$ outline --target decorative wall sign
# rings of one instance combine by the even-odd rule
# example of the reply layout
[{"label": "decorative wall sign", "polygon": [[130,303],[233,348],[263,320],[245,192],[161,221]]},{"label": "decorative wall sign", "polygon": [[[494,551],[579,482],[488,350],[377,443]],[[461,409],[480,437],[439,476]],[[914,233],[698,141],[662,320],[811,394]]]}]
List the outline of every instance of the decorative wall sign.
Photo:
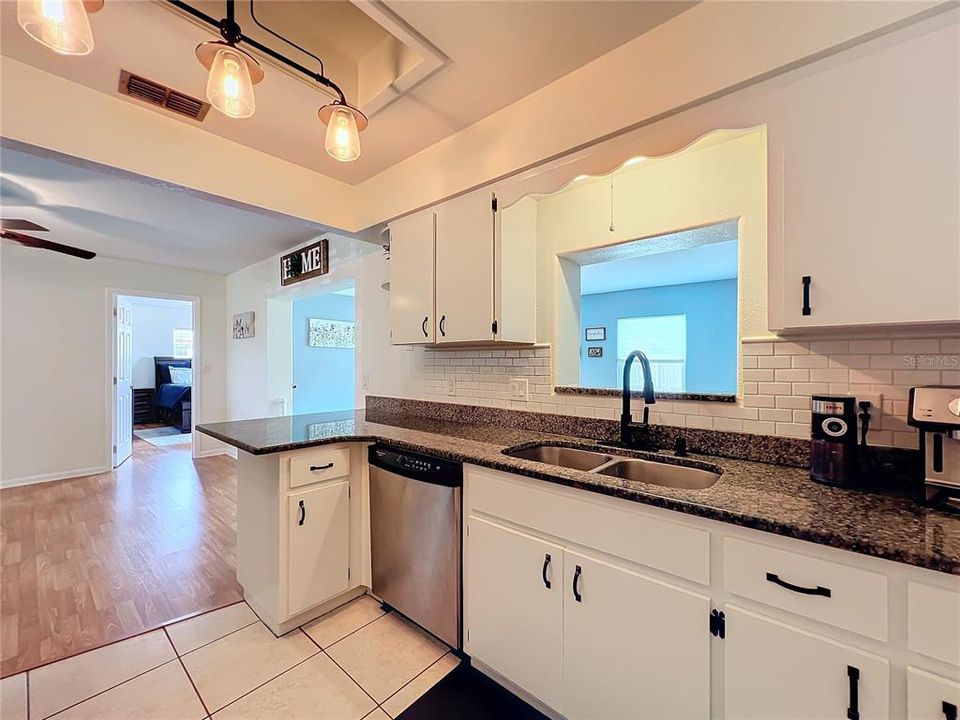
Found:
[{"label": "decorative wall sign", "polygon": [[328,240],[324,238],[312,244],[282,256],[280,262],[281,285],[284,286],[326,274],[329,272]]},{"label": "decorative wall sign", "polygon": [[235,314],[233,318],[233,339],[246,339],[255,337],[255,311],[246,312]]},{"label": "decorative wall sign", "polygon": [[606,327],[589,327],[585,329],[585,341],[606,341]]},{"label": "decorative wall sign", "polygon": [[588,352],[587,354],[589,358],[599,358],[603,356],[603,348],[599,346],[588,347]]},{"label": "decorative wall sign", "polygon": [[343,321],[313,318],[309,318],[307,343],[309,347],[336,348],[347,348],[351,349],[355,347],[355,323],[348,321]]}]

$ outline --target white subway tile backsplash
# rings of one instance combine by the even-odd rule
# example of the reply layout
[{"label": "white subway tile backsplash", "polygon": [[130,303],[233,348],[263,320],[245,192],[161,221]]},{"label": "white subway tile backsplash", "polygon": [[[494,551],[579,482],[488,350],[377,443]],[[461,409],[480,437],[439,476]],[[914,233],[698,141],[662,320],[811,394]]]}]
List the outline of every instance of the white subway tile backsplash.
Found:
[{"label": "white subway tile backsplash", "polygon": [[[907,392],[911,385],[939,383],[960,385],[960,337],[891,337],[843,340],[828,338],[797,342],[766,341],[741,343],[741,378],[739,403],[727,403],[661,400],[651,407],[651,422],[676,426],[808,438],[811,418],[810,399],[811,394],[849,394],[883,403],[875,409],[870,438],[872,444],[916,447],[916,433],[905,423]],[[619,417],[619,397],[553,393],[551,347],[515,349],[457,350],[424,350],[421,384],[426,400],[512,408],[614,420]],[[508,386],[511,377],[525,377],[529,382],[529,402],[512,399]],[[456,382],[456,395],[446,395],[448,378]],[[639,420],[642,404],[634,401],[634,414]]]}]

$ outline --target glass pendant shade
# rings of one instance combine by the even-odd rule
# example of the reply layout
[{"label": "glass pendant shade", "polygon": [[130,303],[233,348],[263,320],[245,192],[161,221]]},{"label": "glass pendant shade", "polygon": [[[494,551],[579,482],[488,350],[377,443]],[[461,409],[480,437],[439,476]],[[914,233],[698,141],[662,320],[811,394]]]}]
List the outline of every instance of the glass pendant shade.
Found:
[{"label": "glass pendant shade", "polygon": [[247,62],[241,53],[229,45],[225,45],[217,51],[210,68],[206,92],[207,98],[211,105],[229,117],[238,118],[245,118],[253,115],[256,107],[252,80]]},{"label": "glass pendant shade", "polygon": [[342,162],[350,162],[359,158],[361,151],[359,133],[355,115],[353,110],[346,106],[335,105],[330,113],[325,140],[325,148],[328,154],[335,159]]},{"label": "glass pendant shade", "polygon": [[87,55],[94,49],[94,39],[87,12],[81,0],[17,0],[17,20],[19,25],[34,39],[57,53],[67,55]]}]

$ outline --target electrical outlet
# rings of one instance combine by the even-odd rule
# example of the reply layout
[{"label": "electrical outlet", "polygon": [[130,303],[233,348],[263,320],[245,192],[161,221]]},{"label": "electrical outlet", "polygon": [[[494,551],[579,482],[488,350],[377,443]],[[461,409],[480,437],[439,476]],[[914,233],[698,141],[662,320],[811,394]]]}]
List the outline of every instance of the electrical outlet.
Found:
[{"label": "electrical outlet", "polygon": [[456,377],[451,377],[446,379],[446,394],[450,396],[456,395],[457,388],[456,385]]},{"label": "electrical outlet", "polygon": [[510,395],[512,400],[525,401],[529,401],[529,382],[527,378],[510,378]]}]

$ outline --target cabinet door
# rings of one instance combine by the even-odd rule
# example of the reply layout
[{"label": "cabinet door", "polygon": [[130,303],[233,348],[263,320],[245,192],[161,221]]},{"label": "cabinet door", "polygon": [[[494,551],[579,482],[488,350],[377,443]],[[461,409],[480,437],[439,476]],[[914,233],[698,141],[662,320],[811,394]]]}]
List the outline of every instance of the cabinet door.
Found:
[{"label": "cabinet door", "polygon": [[564,555],[563,662],[563,713],[569,719],[649,720],[704,718],[710,717],[710,636],[708,629],[710,607],[709,598],[644,576],[618,566],[567,550]]},{"label": "cabinet door", "polygon": [[523,533],[471,516],[468,520],[465,557],[466,623],[466,651],[470,654],[551,707],[561,710],[562,655],[561,651],[563,551],[560,547]]},{"label": "cabinet door", "polygon": [[[794,327],[944,321],[956,321],[960,315],[960,284],[956,281],[960,259],[960,215],[957,211],[960,177],[956,95],[945,105],[945,89],[958,87],[957,63],[944,63],[944,57],[956,57],[956,30],[952,26],[849,62],[794,83],[780,111],[785,121],[771,132],[771,142],[782,142],[783,264],[782,284],[783,322],[773,326]],[[802,315],[802,277],[811,276],[810,314]]]},{"label": "cabinet door", "polygon": [[960,685],[957,681],[944,678],[910,667],[907,671],[907,720],[956,720],[960,711]]},{"label": "cabinet door", "polygon": [[454,199],[440,206],[437,211],[437,243],[436,260],[438,335],[436,339],[438,343],[448,343],[493,340],[494,300],[494,216],[491,193],[479,192]]},{"label": "cabinet door", "polygon": [[295,615],[349,589],[349,480],[322,485],[304,492],[289,494],[288,499],[287,569],[288,587],[288,618]]},{"label": "cabinet door", "polygon": [[418,344],[433,343],[435,336],[435,216],[433,212],[422,212],[390,223],[390,316],[392,344]]},{"label": "cabinet door", "polygon": [[730,720],[752,719],[759,720],[832,720],[851,717],[863,720],[878,720],[889,716],[889,663],[883,658],[728,605],[726,612],[725,662],[725,719]]}]

